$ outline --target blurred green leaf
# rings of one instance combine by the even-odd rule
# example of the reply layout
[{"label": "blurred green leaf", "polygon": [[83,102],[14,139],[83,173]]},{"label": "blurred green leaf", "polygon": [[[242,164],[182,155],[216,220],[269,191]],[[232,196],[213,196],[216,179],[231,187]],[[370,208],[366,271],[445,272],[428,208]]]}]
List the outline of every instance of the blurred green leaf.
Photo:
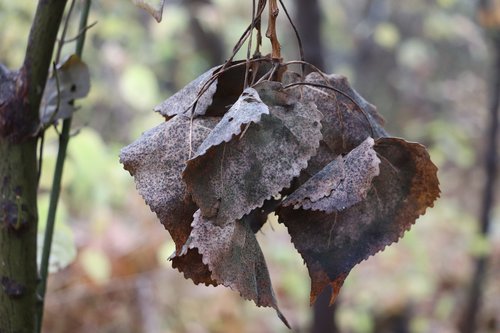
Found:
[{"label": "blurred green leaf", "polygon": [[88,248],[81,252],[79,261],[86,274],[97,284],[103,284],[110,280],[111,274],[111,264],[109,259],[104,252],[94,249]]},{"label": "blurred green leaf", "polygon": [[149,67],[138,65],[133,65],[126,68],[125,72],[121,76],[119,85],[121,94],[128,104],[139,110],[150,111],[154,105],[159,103],[158,90],[158,83],[156,77]]},{"label": "blurred green leaf", "polygon": [[375,29],[374,35],[374,39],[377,44],[387,49],[392,49],[399,43],[400,39],[400,34],[398,29],[395,25],[388,22],[384,22],[377,25]]}]

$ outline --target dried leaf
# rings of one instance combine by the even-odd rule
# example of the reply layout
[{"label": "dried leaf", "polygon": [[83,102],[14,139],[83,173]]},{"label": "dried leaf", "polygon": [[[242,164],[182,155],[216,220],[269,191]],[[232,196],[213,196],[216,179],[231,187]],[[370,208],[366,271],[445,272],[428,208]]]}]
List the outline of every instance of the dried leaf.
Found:
[{"label": "dried leaf", "polygon": [[[377,113],[376,108],[361,97],[350,85],[348,81],[344,76],[336,75],[323,76],[314,72],[307,76],[305,81],[312,84],[329,86],[332,88],[325,88],[318,86],[308,85],[300,87],[303,94],[303,99],[307,101],[314,101],[324,116],[322,123],[323,127],[322,129],[323,139],[330,149],[337,155],[349,152],[370,136],[375,139],[388,136],[386,132],[383,128],[383,118]],[[328,82],[324,81],[326,76]]]},{"label": "dried leaf", "polygon": [[119,159],[126,169],[134,176],[138,190],[152,210],[157,214],[160,220],[171,234],[179,251],[189,236],[192,216],[197,209],[186,194],[186,188],[180,176],[192,149],[196,149],[215,126],[219,119],[207,118],[197,118],[191,122],[190,118],[183,116],[176,116],[170,120],[144,133],[137,141],[122,149]]},{"label": "dried leaf", "polygon": [[[176,116],[170,120],[146,132],[137,141],[122,149],[119,160],[135,179],[137,189],[151,209],[157,215],[161,222],[170,233],[176,245],[176,252],[179,253],[186,242],[191,232],[192,217],[197,208],[190,198],[186,195],[186,188],[181,178],[181,174],[186,162],[194,148],[195,150],[215,126],[220,118],[196,118],[191,122],[190,118],[183,116]],[[185,276],[192,279],[196,283],[214,284],[210,279],[199,278],[209,276],[208,269],[198,260],[193,260],[194,255],[180,259],[173,257],[173,266],[184,272]],[[199,273],[205,271],[204,275]]]},{"label": "dried leaf", "polygon": [[159,0],[159,2],[158,6],[152,5],[149,0],[132,0],[135,5],[140,8],[143,9],[151,15],[158,23],[161,22],[165,0]]},{"label": "dried leaf", "polygon": [[[243,85],[245,74],[245,62],[241,61],[237,61],[227,65],[228,68],[221,72],[222,66],[216,66],[204,73],[159,105],[155,107],[155,111],[167,118],[180,114],[185,114],[191,116],[194,107],[194,116],[196,117],[204,115],[209,116],[222,116],[228,111],[229,107],[237,101],[243,91]],[[263,62],[256,70],[258,78],[265,74],[270,65],[266,62],[267,58],[263,58]],[[218,75],[214,79],[212,83],[208,84],[214,75]]]},{"label": "dried leaf", "polygon": [[255,236],[246,220],[232,222],[220,227],[210,220],[203,217],[198,210],[194,215],[193,229],[189,249],[197,249],[202,256],[203,263],[209,267],[213,279],[221,284],[239,292],[243,298],[254,301],[258,306],[273,307],[277,312],[279,317],[289,326],[277,305],[265,259]]},{"label": "dried leaf", "polygon": [[224,142],[228,142],[235,136],[241,133],[245,125],[252,123],[258,123],[263,114],[269,114],[269,109],[266,104],[263,103],[255,89],[251,88],[247,88],[236,102],[224,116],[222,119],[200,146],[196,154],[198,156],[203,155],[210,147],[219,145]]},{"label": "dried leaf", "polygon": [[380,175],[373,179],[373,184],[365,200],[343,211],[329,214],[323,212],[300,209],[295,210],[290,207],[284,207],[278,210],[280,221],[286,225],[295,246],[305,261],[312,281],[311,294],[311,302],[313,302],[326,285],[331,284],[335,292],[331,301],[336,297],[345,278],[356,264],[382,250],[387,246],[396,241],[408,230],[419,216],[423,214],[428,207],[432,207],[435,200],[439,195],[439,183],[436,175],[437,169],[431,161],[427,152],[422,145],[395,138],[383,138],[377,140],[374,148],[381,160]]},{"label": "dried leaf", "polygon": [[[172,96],[157,106],[153,109],[168,119],[176,115],[184,114],[190,116],[192,111],[192,107],[199,93],[205,84],[209,81],[212,76],[222,66],[215,66],[189,83],[187,85]],[[194,112],[197,115],[203,115],[212,102],[213,96],[215,93],[217,85],[217,81],[215,81],[208,86],[206,91],[198,100]]]},{"label": "dried leaf", "polygon": [[87,65],[76,55],[72,55],[66,60],[57,66],[56,71],[48,80],[45,89],[40,108],[41,113],[40,118],[43,125],[49,125],[56,120],[69,118],[76,109],[73,103],[74,100],[87,96],[90,89],[90,75]]},{"label": "dried leaf", "polygon": [[374,140],[370,137],[344,157],[340,156],[335,159],[288,197],[282,204],[285,207],[293,205],[294,209],[299,208],[324,211],[328,214],[348,208],[366,198],[367,193],[371,186],[372,179],[379,174],[379,165],[380,161],[377,156],[375,150],[373,150]]},{"label": "dried leaf", "polygon": [[[279,100],[274,103],[267,103],[270,115],[263,114],[258,124],[251,123],[246,132],[228,142],[210,148],[202,155],[197,155],[187,162],[183,177],[194,200],[201,210],[203,216],[213,219],[216,224],[221,225],[240,219],[254,209],[261,206],[265,200],[278,193],[284,188],[289,186],[292,179],[300,174],[301,170],[307,166],[307,162],[315,153],[321,138],[321,115],[313,103],[303,103],[298,101],[284,105]],[[277,89],[275,86],[268,89]]]}]

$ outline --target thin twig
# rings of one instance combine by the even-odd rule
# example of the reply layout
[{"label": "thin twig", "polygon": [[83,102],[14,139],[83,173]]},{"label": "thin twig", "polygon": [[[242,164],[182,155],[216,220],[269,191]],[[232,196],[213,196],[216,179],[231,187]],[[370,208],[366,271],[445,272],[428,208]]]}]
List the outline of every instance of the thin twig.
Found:
[{"label": "thin twig", "polygon": [[279,9],[277,4],[277,0],[269,0],[269,17],[268,28],[266,32],[266,37],[270,39],[272,47],[271,57],[276,60],[281,60],[281,47],[277,36],[276,27],[276,23],[279,12]]},{"label": "thin twig", "polygon": [[[39,304],[37,311],[38,316],[37,327],[39,333],[41,332],[45,296],[49,270],[49,265],[50,255],[55,225],[55,220],[59,198],[61,190],[61,186],[63,171],[68,143],[70,138],[70,133],[72,118],[71,116],[63,121],[63,126],[61,134],[59,137],[59,148],[55,167],[46,226],[45,234],[42,252],[42,258],[40,266],[40,283],[38,288]],[[88,17],[91,4],[91,0],[85,0],[81,13],[80,24],[80,30],[87,26]],[[86,34],[82,33],[78,39],[76,47],[76,54],[81,58],[83,49],[84,41]],[[69,23],[69,14],[67,21]]]},{"label": "thin twig", "polygon": [[353,98],[346,93],[335,87],[327,85],[309,82],[296,82],[287,85],[282,89],[287,89],[291,88],[295,86],[310,86],[328,89],[337,92],[342,95],[349,99],[363,115],[367,121],[371,131],[371,135],[374,136],[375,131],[374,130],[369,117],[366,113]]},{"label": "thin twig", "polygon": [[62,53],[62,49],[65,43],[65,39],[67,31],[69,24],[69,20],[75,4],[75,0],[72,0],[65,20],[61,34],[61,36],[58,41],[58,46],[55,58],[55,62],[57,65],[60,61],[61,53]]},{"label": "thin twig", "polygon": [[[222,70],[226,68],[227,64],[232,63],[233,60],[237,53],[241,48],[242,47],[249,36],[250,31],[251,33],[252,26],[255,26],[255,22],[251,22],[251,23],[244,32],[237,43],[233,49],[233,53],[230,57],[222,67]],[[256,16],[256,21],[260,20],[264,9],[267,2],[267,0],[262,0],[263,5],[262,6],[258,8]]]},{"label": "thin twig", "polygon": [[285,5],[284,4],[283,0],[279,0],[280,4],[284,11],[287,18],[293,29],[296,36],[297,42],[298,43],[300,59],[302,63],[301,69],[302,71],[302,77],[304,77],[305,73],[305,67],[304,69],[305,63],[305,57],[304,50],[301,38],[299,32],[290,15]]},{"label": "thin twig", "polygon": [[81,35],[85,33],[90,29],[96,25],[97,25],[98,21],[94,21],[94,22],[79,31],[76,36],[72,37],[73,38],[67,39],[63,42],[66,43],[70,43],[74,41],[77,41]]},{"label": "thin twig", "polygon": [[[194,114],[197,103],[201,97],[209,88],[219,77],[219,76],[228,71],[242,66],[247,64],[245,62],[235,63],[230,66],[226,67],[227,61],[226,64],[220,67],[217,72],[213,74],[207,82],[205,82],[200,90],[197,95],[197,96],[191,105],[186,109],[192,109]],[[260,58],[252,59],[248,60],[250,64],[262,62],[271,62],[271,59],[264,57]]]},{"label": "thin twig", "polygon": [[248,76],[250,68],[250,61],[249,63],[251,51],[253,35],[253,31],[255,27],[255,12],[256,8],[255,4],[255,0],[253,0],[252,3],[252,21],[251,25],[250,34],[247,50],[246,64],[244,80],[244,85],[243,90],[245,90],[248,86]]}]

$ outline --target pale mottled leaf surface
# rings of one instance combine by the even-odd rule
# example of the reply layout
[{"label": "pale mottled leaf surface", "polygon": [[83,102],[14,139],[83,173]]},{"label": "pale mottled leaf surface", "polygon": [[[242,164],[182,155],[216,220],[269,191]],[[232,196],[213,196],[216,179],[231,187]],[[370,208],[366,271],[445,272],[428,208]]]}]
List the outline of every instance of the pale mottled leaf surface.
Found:
[{"label": "pale mottled leaf surface", "polygon": [[383,138],[376,141],[375,150],[381,158],[380,175],[373,179],[373,184],[366,199],[343,211],[329,214],[323,212],[300,209],[295,210],[291,207],[284,207],[279,210],[280,221],[286,225],[295,246],[306,262],[312,282],[311,293],[311,302],[313,302],[326,285],[331,284],[337,294],[344,280],[355,265],[399,239],[425,211],[428,207],[432,207],[435,200],[439,195],[439,184],[437,178],[437,169],[431,161],[427,152],[422,145],[395,138]]},{"label": "pale mottled leaf surface", "polygon": [[257,207],[261,207],[265,200],[279,193],[283,188],[288,187],[292,179],[300,174],[301,170],[307,166],[307,162],[315,153],[321,138],[321,116],[313,103],[305,104],[297,101],[286,105],[272,105],[268,103],[270,115],[263,114],[259,123],[252,123],[244,134],[228,142],[209,149],[201,156],[196,156],[187,162],[187,166],[183,174],[183,178],[193,199],[200,208],[203,216],[213,219],[217,225],[221,225],[237,220]]},{"label": "pale mottled leaf surface", "polygon": [[137,189],[153,212],[155,212],[172,236],[178,249],[183,246],[190,232],[190,227],[193,213],[198,209],[187,195],[185,186],[181,178],[181,173],[185,166],[185,161],[189,159],[191,151],[198,147],[219,120],[211,118],[195,119],[191,122],[190,118],[183,116],[177,116],[146,132],[137,141],[122,149],[119,159],[124,166],[135,178]]},{"label": "pale mottled leaf surface", "polygon": [[379,160],[373,147],[375,141],[370,137],[344,157],[340,156],[332,161],[283,201],[283,206],[293,206],[295,209],[300,208],[314,210],[319,210],[328,213],[344,210],[361,201],[365,198],[371,186],[372,179],[379,174]]},{"label": "pale mottled leaf surface", "polygon": [[203,142],[198,149],[196,155],[199,156],[203,155],[211,147],[216,146],[224,142],[228,142],[235,136],[240,134],[243,130],[245,126],[251,123],[258,123],[263,114],[269,114],[269,109],[267,105],[263,103],[255,89],[251,88],[247,88],[233,106],[229,110],[209,135]]},{"label": "pale mottled leaf surface", "polygon": [[[170,233],[176,245],[176,252],[181,251],[191,231],[192,217],[197,208],[187,194],[185,186],[181,178],[181,173],[185,166],[185,162],[218,122],[219,118],[207,118],[195,119],[191,122],[190,118],[183,116],[176,116],[170,120],[146,132],[137,141],[121,150],[120,159],[126,169],[134,176],[137,189],[151,209],[159,218],[161,222]],[[200,272],[208,270],[200,261],[192,260],[189,265],[185,264],[186,259],[172,258],[173,266],[184,272],[185,276],[191,278],[197,283],[210,283],[210,281],[201,281],[196,277],[201,276]]]},{"label": "pale mottled leaf surface", "polygon": [[219,283],[239,292],[243,298],[254,301],[258,306],[273,307],[281,318],[285,319],[279,310],[264,257],[254,234],[246,220],[236,221],[220,227],[216,225],[210,220],[203,217],[199,210],[194,214],[193,229],[189,249],[197,249],[202,256],[203,263],[209,267],[213,279]]}]

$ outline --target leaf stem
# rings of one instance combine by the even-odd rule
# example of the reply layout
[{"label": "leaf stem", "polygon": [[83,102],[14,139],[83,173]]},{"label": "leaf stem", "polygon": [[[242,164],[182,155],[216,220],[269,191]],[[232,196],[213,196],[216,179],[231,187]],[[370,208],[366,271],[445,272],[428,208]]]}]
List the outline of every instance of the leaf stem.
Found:
[{"label": "leaf stem", "polygon": [[[50,255],[54,231],[57,207],[61,190],[61,184],[68,143],[70,138],[70,133],[72,118],[70,117],[63,121],[62,131],[59,137],[59,148],[55,167],[46,226],[40,269],[40,284],[38,290],[40,299],[38,313],[37,331],[41,333],[42,324],[44,303],[48,276],[48,271]],[[77,41],[76,50],[76,54],[81,58],[83,50],[86,33],[85,27],[87,26],[89,11],[91,4],[91,0],[85,0],[82,9],[80,21],[80,30],[82,32]]]},{"label": "leaf stem", "polygon": [[268,28],[266,33],[266,37],[270,39],[272,47],[272,59],[280,61],[281,59],[281,47],[277,37],[276,28],[276,22],[279,12],[277,0],[269,0],[269,17]]}]

